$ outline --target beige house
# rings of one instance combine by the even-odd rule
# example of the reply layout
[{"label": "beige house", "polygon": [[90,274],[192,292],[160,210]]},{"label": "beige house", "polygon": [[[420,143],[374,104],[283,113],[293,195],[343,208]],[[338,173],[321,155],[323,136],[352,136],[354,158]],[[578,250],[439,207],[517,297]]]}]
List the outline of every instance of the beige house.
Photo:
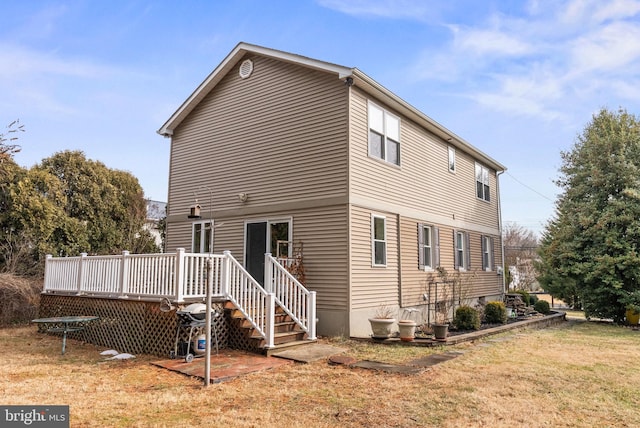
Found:
[{"label": "beige house", "polygon": [[[221,253],[228,249],[258,281],[262,281],[265,252],[281,258],[302,257],[305,287],[317,293],[318,334],[325,335],[369,336],[371,331],[367,320],[381,304],[392,307],[400,318],[415,313],[423,317],[433,298],[428,292],[438,267],[468,276],[473,285],[464,297],[469,300],[501,298],[504,292],[498,175],[506,168],[392,93],[360,70],[240,42],[157,132],[171,139],[166,241],[167,252],[182,247],[188,251]],[[196,204],[200,210],[200,217],[189,216]]]}]

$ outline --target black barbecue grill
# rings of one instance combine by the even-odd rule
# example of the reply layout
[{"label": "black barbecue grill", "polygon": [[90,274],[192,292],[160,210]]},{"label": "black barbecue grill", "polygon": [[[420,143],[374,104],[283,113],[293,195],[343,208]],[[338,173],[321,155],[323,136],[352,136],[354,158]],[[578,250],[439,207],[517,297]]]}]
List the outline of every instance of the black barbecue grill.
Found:
[{"label": "black barbecue grill", "polygon": [[[197,336],[193,333],[206,327],[206,304],[194,303],[176,311],[178,319],[175,343],[174,349],[170,354],[170,358],[174,359],[178,357],[184,358],[186,362],[192,362],[195,357],[200,355],[196,355],[196,351],[193,345],[193,339]],[[216,353],[218,353],[218,341],[217,332],[215,328],[215,319],[221,315],[218,311],[211,309],[211,325],[214,333],[216,348]],[[181,333],[188,331],[188,341],[180,341]]]}]

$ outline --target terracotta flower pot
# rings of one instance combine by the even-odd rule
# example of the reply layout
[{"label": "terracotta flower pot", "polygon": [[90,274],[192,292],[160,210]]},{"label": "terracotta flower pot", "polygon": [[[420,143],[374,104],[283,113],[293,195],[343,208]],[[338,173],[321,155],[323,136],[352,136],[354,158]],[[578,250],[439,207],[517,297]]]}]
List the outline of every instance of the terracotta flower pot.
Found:
[{"label": "terracotta flower pot", "polygon": [[399,333],[401,341],[409,342],[414,340],[415,336],[416,322],[412,320],[399,320],[398,323]]}]

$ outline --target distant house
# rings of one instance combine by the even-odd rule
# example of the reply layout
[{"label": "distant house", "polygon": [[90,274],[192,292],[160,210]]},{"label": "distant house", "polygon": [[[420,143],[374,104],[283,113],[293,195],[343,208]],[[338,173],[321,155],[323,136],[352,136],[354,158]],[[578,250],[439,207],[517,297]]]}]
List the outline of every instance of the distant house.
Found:
[{"label": "distant house", "polygon": [[[171,139],[166,249],[184,248],[192,252],[215,252],[229,250],[259,282],[263,280],[264,252],[283,258],[302,257],[305,287],[317,292],[318,334],[368,336],[371,332],[367,320],[380,305],[391,306],[402,317],[407,309],[421,310],[434,298],[427,293],[438,266],[472,280],[472,289],[464,297],[471,302],[499,298],[504,294],[498,176],[505,167],[412,106],[355,67],[346,67],[268,48],[239,43],[157,132]],[[198,217],[188,215],[197,207],[201,211]]]},{"label": "distant house", "polygon": [[162,239],[160,231],[158,227],[160,222],[166,215],[166,202],[155,201],[151,200],[147,200],[147,213],[144,228],[149,231],[154,238],[157,246],[162,249]]}]

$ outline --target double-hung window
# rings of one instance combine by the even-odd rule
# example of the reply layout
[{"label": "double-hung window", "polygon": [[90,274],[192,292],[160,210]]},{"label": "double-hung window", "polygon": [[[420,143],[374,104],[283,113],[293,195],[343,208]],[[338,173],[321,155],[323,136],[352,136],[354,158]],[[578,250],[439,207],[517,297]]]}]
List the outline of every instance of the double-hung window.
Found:
[{"label": "double-hung window", "polygon": [[490,201],[490,193],[489,176],[489,172],[487,168],[477,163],[475,164],[476,186],[476,193],[477,197],[486,201]]},{"label": "double-hung window", "polygon": [[420,270],[432,270],[438,266],[439,266],[439,231],[437,227],[420,223],[418,225],[418,266]]},{"label": "double-hung window", "polygon": [[372,215],[372,261],[373,266],[386,266],[386,249],[387,245],[386,238],[386,218],[382,216]]},{"label": "double-hung window", "polygon": [[488,236],[481,236],[482,258],[482,269],[486,271],[490,271],[494,269],[492,269],[494,257],[494,242],[492,237]]},{"label": "double-hung window", "polygon": [[399,165],[400,159],[400,119],[387,111],[370,102],[369,101],[368,108],[369,136],[369,155],[383,160],[392,164]]},{"label": "double-hung window", "polygon": [[470,269],[470,247],[469,236],[468,232],[460,231],[454,231],[454,268],[457,270],[466,270]]},{"label": "double-hung window", "polygon": [[193,223],[192,230],[192,253],[208,253],[212,252],[213,248],[213,244],[212,223],[208,221],[204,222],[197,222]]}]

